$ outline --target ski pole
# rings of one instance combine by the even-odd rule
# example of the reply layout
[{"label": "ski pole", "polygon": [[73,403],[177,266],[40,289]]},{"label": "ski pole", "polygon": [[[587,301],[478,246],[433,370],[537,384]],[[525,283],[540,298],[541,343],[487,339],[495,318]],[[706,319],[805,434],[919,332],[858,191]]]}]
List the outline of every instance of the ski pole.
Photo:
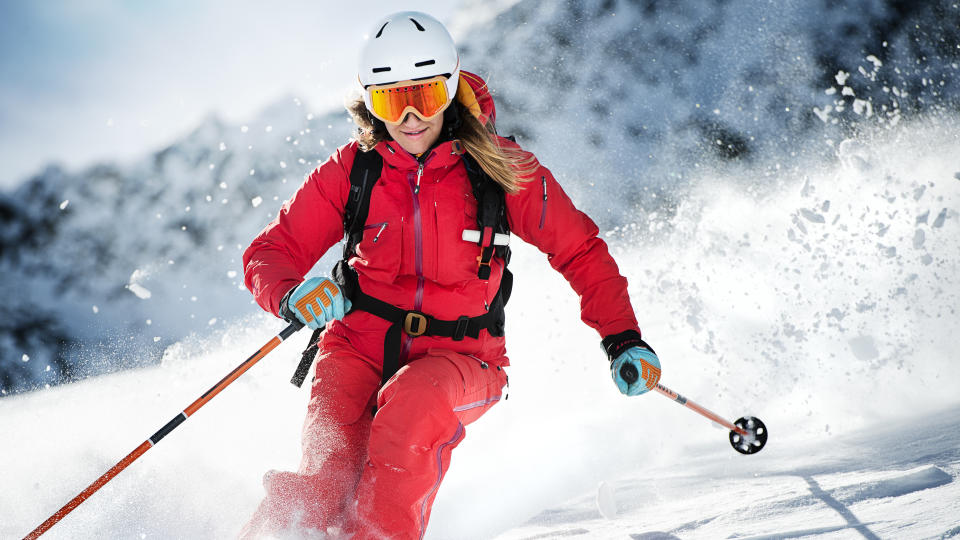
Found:
[{"label": "ski pole", "polygon": [[[758,452],[765,446],[768,435],[767,429],[761,420],[751,416],[741,417],[736,422],[732,423],[689,399],[666,387],[658,382],[653,389],[665,396],[730,430],[729,436],[730,442],[734,449],[743,454],[750,454]],[[639,373],[634,365],[628,363],[621,366],[620,375],[628,384],[632,384],[639,380]]]},{"label": "ski pole", "polygon": [[40,536],[87,499],[177,427],[225,388],[233,382],[282,342],[304,326],[298,322],[290,324],[276,336],[233,370],[159,430],[111,468],[25,537],[24,540],[33,540]]}]

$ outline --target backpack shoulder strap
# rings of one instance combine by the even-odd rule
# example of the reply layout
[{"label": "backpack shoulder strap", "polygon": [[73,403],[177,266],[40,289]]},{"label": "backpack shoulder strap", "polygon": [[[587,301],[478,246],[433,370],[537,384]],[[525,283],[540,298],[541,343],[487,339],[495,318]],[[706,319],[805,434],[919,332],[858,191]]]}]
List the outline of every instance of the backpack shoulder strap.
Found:
[{"label": "backpack shoulder strap", "polygon": [[345,238],[343,256],[344,261],[353,255],[356,244],[360,241],[369,210],[370,198],[370,193],[373,187],[379,179],[383,165],[383,160],[379,153],[374,150],[366,151],[358,150],[350,172],[351,185],[344,213],[344,232]]},{"label": "backpack shoulder strap", "polygon": [[[334,268],[333,277],[344,290],[345,294],[349,297],[348,286],[343,273],[349,270],[346,261],[354,252],[356,246],[362,238],[363,230],[369,210],[371,189],[379,179],[383,165],[382,156],[374,150],[366,151],[358,150],[350,171],[350,189],[344,212],[344,249],[342,259]],[[324,328],[315,330],[291,379],[291,383],[298,387],[301,387],[312,365],[318,350],[320,336]]]},{"label": "backpack shoulder strap", "polygon": [[472,189],[478,205],[477,222],[481,233],[480,244],[482,249],[478,274],[481,279],[489,279],[490,273],[490,262],[495,254],[500,256],[505,263],[509,262],[510,255],[509,246],[495,246],[493,242],[495,233],[505,234],[509,233],[509,226],[506,216],[505,192],[502,187],[483,170],[473,157],[465,152],[462,156]]}]

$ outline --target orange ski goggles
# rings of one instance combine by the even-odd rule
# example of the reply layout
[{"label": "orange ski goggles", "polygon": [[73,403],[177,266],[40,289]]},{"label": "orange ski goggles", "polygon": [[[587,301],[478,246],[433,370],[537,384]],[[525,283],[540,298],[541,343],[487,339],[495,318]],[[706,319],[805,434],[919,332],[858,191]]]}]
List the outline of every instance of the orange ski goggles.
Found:
[{"label": "orange ski goggles", "polygon": [[387,123],[396,125],[401,123],[408,112],[412,112],[425,121],[429,121],[445,110],[451,101],[447,91],[446,77],[441,75],[427,79],[415,81],[403,81],[386,85],[375,85],[367,88],[368,108],[375,117]]}]

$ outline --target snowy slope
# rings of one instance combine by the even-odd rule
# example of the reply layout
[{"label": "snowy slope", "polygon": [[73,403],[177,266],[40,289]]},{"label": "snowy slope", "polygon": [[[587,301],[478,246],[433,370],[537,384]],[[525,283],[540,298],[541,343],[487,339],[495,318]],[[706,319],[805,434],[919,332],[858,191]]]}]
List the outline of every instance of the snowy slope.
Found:
[{"label": "snowy slope", "polygon": [[771,445],[763,456],[742,457],[716,445],[700,448],[669,465],[642,469],[638,464],[611,484],[613,514],[601,516],[595,493],[582,495],[543,511],[521,526],[496,537],[500,540],[531,540],[535,538],[628,538],[647,540],[736,538],[741,539],[840,538],[950,538],[960,536],[960,408],[955,406],[933,414],[856,433]]},{"label": "snowy slope", "polygon": [[[960,396],[955,390],[960,368],[954,358],[960,246],[960,132],[956,118],[942,116],[845,141],[837,162],[781,171],[769,178],[767,168],[744,166],[707,172],[671,215],[636,214],[636,221],[606,234],[628,279],[644,332],[663,358],[665,384],[731,419],[749,413],[763,418],[772,434],[766,450],[744,457],[729,448],[725,431],[659,395],[622,398],[611,383],[594,333],[578,321],[577,299],[534,249],[519,245],[513,264],[518,284],[508,312],[511,397],[470,427],[436,503],[429,539],[536,538],[934,538],[960,535]],[[0,537],[20,538],[265,343],[284,325],[265,315],[230,320],[167,348],[160,364],[0,400],[0,478]],[[259,476],[269,468],[295,469],[306,394],[287,383],[306,336],[301,334],[279,348],[57,526],[48,538],[227,538],[235,535],[262,495]],[[594,500],[600,481],[610,486],[618,518],[602,519]]]}]

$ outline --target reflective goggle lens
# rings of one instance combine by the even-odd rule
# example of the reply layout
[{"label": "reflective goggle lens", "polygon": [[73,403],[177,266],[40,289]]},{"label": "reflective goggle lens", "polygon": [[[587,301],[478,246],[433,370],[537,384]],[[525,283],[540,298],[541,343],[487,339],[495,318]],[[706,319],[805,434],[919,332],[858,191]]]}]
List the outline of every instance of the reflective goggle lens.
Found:
[{"label": "reflective goggle lens", "polygon": [[391,85],[377,86],[372,86],[367,90],[370,95],[371,111],[376,117],[385,122],[395,124],[402,122],[408,108],[413,108],[415,113],[423,119],[427,121],[444,110],[448,104],[449,100],[446,87],[446,78],[441,76],[422,81],[397,83]]}]

